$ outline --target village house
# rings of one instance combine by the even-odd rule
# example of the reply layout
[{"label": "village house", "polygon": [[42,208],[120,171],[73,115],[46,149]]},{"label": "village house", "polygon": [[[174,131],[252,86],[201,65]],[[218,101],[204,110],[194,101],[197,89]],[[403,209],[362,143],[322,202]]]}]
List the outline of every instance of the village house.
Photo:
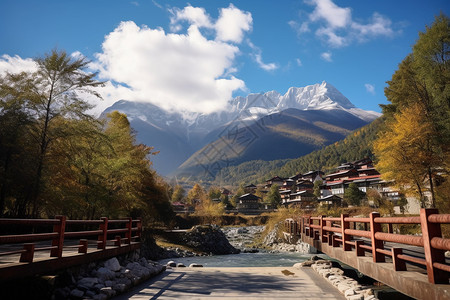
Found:
[{"label": "village house", "polygon": [[317,202],[317,199],[314,194],[308,191],[299,191],[301,192],[291,193],[289,198],[290,199],[283,203],[282,204],[287,207],[295,207],[303,209],[312,209],[316,206]]},{"label": "village house", "polygon": [[276,184],[280,187],[282,186],[285,180],[285,178],[282,178],[278,176],[276,176],[272,178],[267,180],[266,183],[265,188],[268,189],[273,185]]},{"label": "village house", "polygon": [[253,194],[249,193],[243,195],[238,198],[237,207],[236,207],[239,213],[248,214],[259,214],[260,212],[260,206],[261,206],[260,202],[261,198]]}]

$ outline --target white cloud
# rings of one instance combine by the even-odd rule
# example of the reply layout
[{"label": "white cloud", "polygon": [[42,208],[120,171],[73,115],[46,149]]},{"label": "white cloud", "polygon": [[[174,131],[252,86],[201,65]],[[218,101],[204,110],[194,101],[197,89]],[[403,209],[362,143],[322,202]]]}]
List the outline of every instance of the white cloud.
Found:
[{"label": "white cloud", "polygon": [[154,0],[152,0],[152,3],[157,7],[161,9],[163,9],[163,6]]},{"label": "white cloud", "polygon": [[391,37],[397,34],[392,27],[392,23],[390,19],[376,12],[374,12],[370,20],[364,24],[353,19],[352,14],[352,9],[348,7],[340,7],[331,0],[312,0],[304,2],[314,7],[314,10],[307,16],[307,21],[303,21],[301,26],[295,21],[288,22],[299,36],[304,33],[310,31],[314,25],[316,26],[315,33],[318,37],[322,39],[330,46],[336,48],[348,46],[355,42],[364,42],[376,37],[382,36]]},{"label": "white cloud", "polygon": [[372,15],[372,22],[365,25],[354,22],[352,23],[351,27],[356,31],[356,35],[359,40],[365,40],[370,37],[379,36],[393,36],[395,31],[391,28],[392,24],[391,20],[383,16],[376,12]]},{"label": "white cloud", "polygon": [[253,50],[253,54],[252,55],[259,67],[266,71],[272,71],[276,69],[278,69],[279,66],[275,63],[264,63],[262,59],[262,52],[260,48],[256,46],[249,40],[247,40],[247,43],[252,50]]},{"label": "white cloud", "polygon": [[188,6],[181,10],[177,8],[171,9],[170,11],[173,15],[170,20],[171,26],[171,30],[176,32],[181,30],[182,27],[179,24],[180,21],[187,21],[190,25],[195,25],[200,28],[202,27],[209,28],[213,27],[210,16],[206,12],[204,8]]},{"label": "white cloud", "polygon": [[139,3],[137,1],[134,1],[130,2],[130,3],[137,7],[139,6]]},{"label": "white cloud", "polygon": [[222,8],[220,11],[220,15],[215,25],[217,33],[217,40],[222,41],[232,42],[239,43],[243,40],[244,33],[252,29],[252,18],[251,13],[242,11],[234,6],[233,4],[230,4],[228,8]]},{"label": "white cloud", "polygon": [[[107,93],[104,97],[109,102],[124,99],[133,101],[150,102],[168,110],[210,113],[225,108],[234,91],[245,87],[244,82],[230,74],[233,70],[233,64],[235,57],[240,51],[237,47],[228,43],[206,39],[200,32],[196,25],[191,25],[186,34],[166,34],[163,29],[152,29],[144,26],[140,27],[131,21],[120,23],[115,30],[105,37],[102,47],[103,52],[96,55],[98,61],[92,64],[93,68],[99,70],[102,79],[110,80],[116,84],[109,84],[105,89]],[[194,22],[200,22],[198,18],[193,18]]]},{"label": "white cloud", "polygon": [[310,20],[314,22],[314,21],[325,20],[329,27],[334,28],[339,28],[346,27],[351,21],[351,8],[342,8],[333,3],[331,0],[315,0],[310,3],[316,6],[314,10],[310,15]]},{"label": "white cloud", "polygon": [[23,59],[17,55],[13,57],[5,54],[0,57],[0,76],[5,74],[7,72],[12,73],[29,72],[33,72],[37,70],[37,65],[35,61],[29,58],[25,59]]},{"label": "white cloud", "polygon": [[296,58],[296,62],[299,67],[302,66],[302,61],[298,58]]},{"label": "white cloud", "polygon": [[321,54],[321,58],[326,61],[328,62],[332,62],[332,53],[330,52],[325,52]]},{"label": "white cloud", "polygon": [[367,92],[373,95],[375,95],[375,86],[371,84],[367,83],[366,82],[365,87]]}]

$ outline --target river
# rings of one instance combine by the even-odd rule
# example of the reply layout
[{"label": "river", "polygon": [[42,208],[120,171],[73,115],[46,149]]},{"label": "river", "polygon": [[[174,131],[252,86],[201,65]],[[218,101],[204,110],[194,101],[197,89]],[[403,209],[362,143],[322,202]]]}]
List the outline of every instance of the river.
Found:
[{"label": "river", "polygon": [[[165,264],[170,261],[184,264],[186,267],[193,263],[200,264],[206,267],[289,267],[294,265],[295,263],[302,262],[309,259],[314,254],[306,254],[295,252],[282,252],[274,253],[259,249],[259,253],[245,253],[226,255],[198,256],[192,257],[174,258],[161,260],[160,263]],[[231,227],[221,228],[232,245],[242,251],[248,245],[252,243],[253,239],[261,233],[265,226],[250,226],[246,227]]]}]

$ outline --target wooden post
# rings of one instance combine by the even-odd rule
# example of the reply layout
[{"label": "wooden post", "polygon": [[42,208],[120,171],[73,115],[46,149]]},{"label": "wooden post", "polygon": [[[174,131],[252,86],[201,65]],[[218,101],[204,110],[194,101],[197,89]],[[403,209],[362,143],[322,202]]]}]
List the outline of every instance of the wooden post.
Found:
[{"label": "wooden post", "polygon": [[341,226],[343,250],[346,251],[351,251],[351,245],[346,243],[348,241],[350,241],[351,236],[347,235],[345,232],[346,229],[349,229],[350,224],[344,220],[347,216],[348,218],[348,214],[341,214]]},{"label": "wooden post", "polygon": [[398,254],[399,255],[403,253],[402,248],[393,248],[391,249],[392,253],[392,257],[394,269],[396,271],[405,271],[407,270],[405,261],[402,260],[398,258]]},{"label": "wooden post", "polygon": [[323,217],[325,216],[321,215],[320,218],[319,223],[320,221],[320,227],[319,232],[320,236],[320,240],[323,244],[324,240],[324,235],[323,228],[324,226],[323,221]]},{"label": "wooden post", "polygon": [[388,233],[391,233],[392,235],[393,231],[393,224],[390,223],[386,225],[388,225]]},{"label": "wooden post", "polygon": [[364,241],[360,240],[356,240],[358,241],[355,241],[355,247],[356,255],[359,256],[365,256],[365,249],[364,249],[360,246],[364,244]]},{"label": "wooden post", "polygon": [[107,240],[108,221],[108,219],[107,217],[103,217],[100,219],[104,222],[100,224],[100,226],[99,230],[103,231],[102,232],[98,237],[98,242],[97,249],[105,249]]},{"label": "wooden post", "polygon": [[80,239],[80,246],[78,250],[78,253],[82,253],[86,254],[87,253],[88,245],[88,240],[86,239]]},{"label": "wooden post", "polygon": [[428,217],[433,214],[438,214],[438,209],[421,209],[420,212],[422,235],[424,243],[424,249],[426,264],[427,269],[428,279],[430,283],[439,284],[443,283],[448,284],[449,277],[449,273],[442,270],[438,269],[433,266],[434,263],[440,263],[445,264],[445,252],[442,250],[433,248],[431,245],[431,240],[435,237],[442,238],[441,226],[437,223],[431,223],[428,221]]},{"label": "wooden post", "polygon": [[143,227],[142,229],[142,218],[139,217],[138,219],[139,221],[137,222],[138,232],[137,230],[137,235],[139,242],[141,241],[142,231]]},{"label": "wooden post", "polygon": [[126,236],[127,242],[127,244],[131,244],[132,240],[132,218],[130,218],[132,217],[128,218],[128,222],[126,226],[127,228]]},{"label": "wooden post", "polygon": [[328,232],[328,238],[327,236],[328,244],[329,246],[333,246],[333,232],[329,231],[331,232]]},{"label": "wooden post", "polygon": [[337,237],[336,235],[332,235],[332,247],[339,247],[339,242],[337,241]]},{"label": "wooden post", "polygon": [[373,261],[376,262],[385,262],[385,258],[384,254],[379,253],[375,250],[379,249],[383,249],[384,248],[383,241],[381,240],[376,239],[375,235],[377,232],[381,232],[381,225],[380,223],[376,223],[375,224],[374,219],[381,216],[378,212],[373,212],[371,213],[370,214],[370,223],[371,235],[372,249]]},{"label": "wooden post", "polygon": [[114,245],[120,247],[121,245],[121,236],[119,235],[117,236],[116,236],[114,241]]},{"label": "wooden post", "polygon": [[33,261],[35,245],[34,243],[26,243],[25,242],[24,247],[25,252],[22,253],[19,261],[22,262],[27,262],[31,263]]},{"label": "wooden post", "polygon": [[56,219],[60,220],[58,224],[54,225],[53,230],[54,233],[58,233],[58,237],[52,240],[52,246],[55,247],[56,245],[56,248],[51,249],[50,254],[51,257],[62,257],[62,254],[64,242],[64,237],[66,221],[66,216],[55,216],[55,220]]}]

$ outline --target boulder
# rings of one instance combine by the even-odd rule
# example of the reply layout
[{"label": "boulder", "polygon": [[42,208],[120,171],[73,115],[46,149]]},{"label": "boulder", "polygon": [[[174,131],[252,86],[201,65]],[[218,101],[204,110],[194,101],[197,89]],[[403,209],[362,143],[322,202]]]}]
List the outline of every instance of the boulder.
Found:
[{"label": "boulder", "polygon": [[78,289],[75,289],[70,292],[70,296],[76,299],[82,298],[84,296],[84,292]]},{"label": "boulder", "polygon": [[97,276],[100,280],[104,282],[104,281],[108,280],[116,278],[115,277],[115,273],[112,271],[104,267],[102,267],[97,270]]},{"label": "boulder", "polygon": [[168,261],[170,262],[167,262],[166,266],[171,267],[176,267],[177,266],[176,262],[172,261]]},{"label": "boulder", "polygon": [[230,254],[236,254],[241,252],[232,246],[225,235],[218,226],[210,225],[199,225],[194,227],[186,233],[183,237],[185,244],[200,251],[217,255]]},{"label": "boulder", "polygon": [[201,267],[203,267],[203,265],[194,263],[193,263],[189,265],[190,268]]},{"label": "boulder", "polygon": [[105,262],[105,268],[106,268],[114,272],[119,271],[121,268],[120,264],[117,258],[115,257],[113,257]]}]

